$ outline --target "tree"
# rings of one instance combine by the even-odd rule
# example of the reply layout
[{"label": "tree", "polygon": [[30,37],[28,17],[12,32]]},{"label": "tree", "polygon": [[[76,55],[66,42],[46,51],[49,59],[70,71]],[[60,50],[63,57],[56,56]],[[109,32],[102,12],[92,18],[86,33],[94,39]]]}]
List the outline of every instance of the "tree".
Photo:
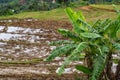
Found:
[{"label": "tree", "polygon": [[46,60],[49,61],[53,59],[57,56],[66,55],[66,54],[68,55],[65,60],[63,64],[59,70],[58,71],[59,74],[63,74],[61,73],[64,72],[64,68],[72,61],[79,60],[83,53],[85,54],[84,59],[82,59],[86,61],[86,64],[82,65],[78,65],[74,67],[88,75],[89,80],[102,80],[106,79],[113,80],[120,80],[118,79],[119,77],[120,71],[119,67],[120,63],[118,65],[117,72],[115,75],[111,69],[113,61],[112,54],[115,54],[116,52],[120,52],[119,35],[118,37],[120,26],[120,16],[119,14],[117,19],[112,21],[110,19],[102,20],[104,21],[100,20],[96,21],[95,23],[91,25],[86,22],[84,17],[81,12],[75,12],[70,9],[72,8],[67,8],[66,11],[73,25],[73,31],[71,31],[64,29],[59,29],[58,31],[64,36],[70,38],[70,40],[52,42],[51,45],[55,45],[58,47],[52,51],[51,54]]}]

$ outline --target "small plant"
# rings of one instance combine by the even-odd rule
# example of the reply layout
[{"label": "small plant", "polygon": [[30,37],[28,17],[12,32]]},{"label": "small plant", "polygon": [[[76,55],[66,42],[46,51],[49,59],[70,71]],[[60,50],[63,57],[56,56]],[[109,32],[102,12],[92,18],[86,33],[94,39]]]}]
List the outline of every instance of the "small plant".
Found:
[{"label": "small plant", "polygon": [[[116,74],[114,74],[111,68],[112,66],[113,61],[112,60],[112,55],[119,52],[120,50],[120,43],[119,45],[120,39],[119,35],[120,23],[120,17],[119,13],[117,19],[112,21],[113,20],[108,19],[104,20],[98,20],[93,24],[91,25],[85,21],[85,19],[82,13],[80,12],[75,12],[70,8],[66,8],[65,10],[69,17],[73,25],[73,31],[68,30],[64,29],[59,29],[58,32],[62,34],[64,36],[68,38],[70,38],[70,40],[56,41],[51,43],[51,45],[54,45],[58,47],[52,51],[51,54],[46,60],[49,61],[53,59],[58,56],[67,55],[67,56],[64,62],[58,71],[58,74],[62,74],[64,72],[64,68],[71,62],[77,60],[79,60],[80,57],[84,55],[82,54],[85,53],[83,61],[84,59],[86,63],[87,64],[81,65],[79,65],[75,66],[76,69],[88,75],[89,80],[108,80],[106,79],[113,80],[118,80]],[[120,73],[120,70],[119,72],[117,68],[117,72]],[[119,63],[118,65],[120,65]]]}]

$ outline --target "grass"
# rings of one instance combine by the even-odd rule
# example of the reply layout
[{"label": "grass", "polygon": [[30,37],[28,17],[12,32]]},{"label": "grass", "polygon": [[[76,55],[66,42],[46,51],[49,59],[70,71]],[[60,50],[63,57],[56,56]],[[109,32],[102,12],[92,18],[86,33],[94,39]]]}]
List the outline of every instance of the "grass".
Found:
[{"label": "grass", "polygon": [[[90,5],[90,6],[98,8],[106,9],[110,10],[114,10],[114,7],[111,5],[107,5],[102,4],[98,5]],[[118,8],[120,8],[120,5],[117,5]]]},{"label": "grass", "polygon": [[35,58],[37,59],[33,59],[25,61],[0,61],[1,64],[30,64],[37,63],[43,60],[41,59],[39,59]]},{"label": "grass", "polygon": [[57,20],[66,18],[68,16],[64,16],[65,14],[64,9],[62,8],[58,8],[60,9],[56,9],[49,11],[44,11],[30,12],[23,12],[21,13],[8,16],[0,16],[1,20],[2,19],[6,18],[4,19],[9,18],[21,18],[19,19],[28,18],[33,18],[45,20],[48,19],[46,20],[52,19],[56,20],[57,18]]},{"label": "grass", "polygon": [[[59,9],[55,9],[50,11],[45,11],[31,12],[23,12],[21,13],[8,16],[0,16],[0,19],[15,18],[21,18],[19,19],[28,18],[33,18],[43,20],[68,20],[68,18],[66,14],[65,13],[64,8],[57,8]],[[78,8],[74,8],[74,10],[78,11],[82,11],[84,15],[85,16],[87,21],[90,22],[94,22],[96,20],[100,19],[104,19],[108,18],[115,19],[116,17],[116,13],[111,11],[103,10],[97,8],[115,9],[111,6],[113,5],[90,5],[90,6],[94,7],[89,10],[84,10],[79,7]]]}]

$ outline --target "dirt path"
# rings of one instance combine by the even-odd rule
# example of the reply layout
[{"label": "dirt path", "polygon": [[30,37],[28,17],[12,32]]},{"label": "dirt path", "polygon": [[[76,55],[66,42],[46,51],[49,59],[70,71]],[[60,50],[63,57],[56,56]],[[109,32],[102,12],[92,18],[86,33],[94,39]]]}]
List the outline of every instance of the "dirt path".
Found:
[{"label": "dirt path", "polygon": [[84,6],[77,8],[81,10],[89,11],[93,9],[96,9],[103,10],[111,12],[115,12],[115,10],[110,9],[102,8],[91,6]]}]

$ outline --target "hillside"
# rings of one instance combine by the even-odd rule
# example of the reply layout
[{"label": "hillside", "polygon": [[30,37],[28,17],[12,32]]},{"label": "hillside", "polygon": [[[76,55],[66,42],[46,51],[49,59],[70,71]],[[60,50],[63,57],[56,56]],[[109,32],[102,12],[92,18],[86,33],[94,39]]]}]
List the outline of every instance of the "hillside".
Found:
[{"label": "hillside", "polygon": [[[65,13],[64,8],[57,8],[59,9],[55,9],[48,11],[37,11],[27,12],[23,12],[21,13],[8,16],[0,16],[1,19],[16,18],[22,19],[27,18],[31,18],[43,20],[68,20],[68,18],[66,14]],[[116,13],[114,11],[108,10],[104,9],[106,10],[99,8],[101,7],[97,8],[99,7],[95,7],[99,5],[94,6],[96,5],[89,5],[91,6],[87,6],[74,8],[73,9],[77,11],[82,11],[82,12],[85,16],[87,21],[92,22],[96,20],[101,19],[109,18],[114,19],[116,17]],[[111,7],[113,6],[108,6]],[[114,10],[113,8],[112,10]]]}]

